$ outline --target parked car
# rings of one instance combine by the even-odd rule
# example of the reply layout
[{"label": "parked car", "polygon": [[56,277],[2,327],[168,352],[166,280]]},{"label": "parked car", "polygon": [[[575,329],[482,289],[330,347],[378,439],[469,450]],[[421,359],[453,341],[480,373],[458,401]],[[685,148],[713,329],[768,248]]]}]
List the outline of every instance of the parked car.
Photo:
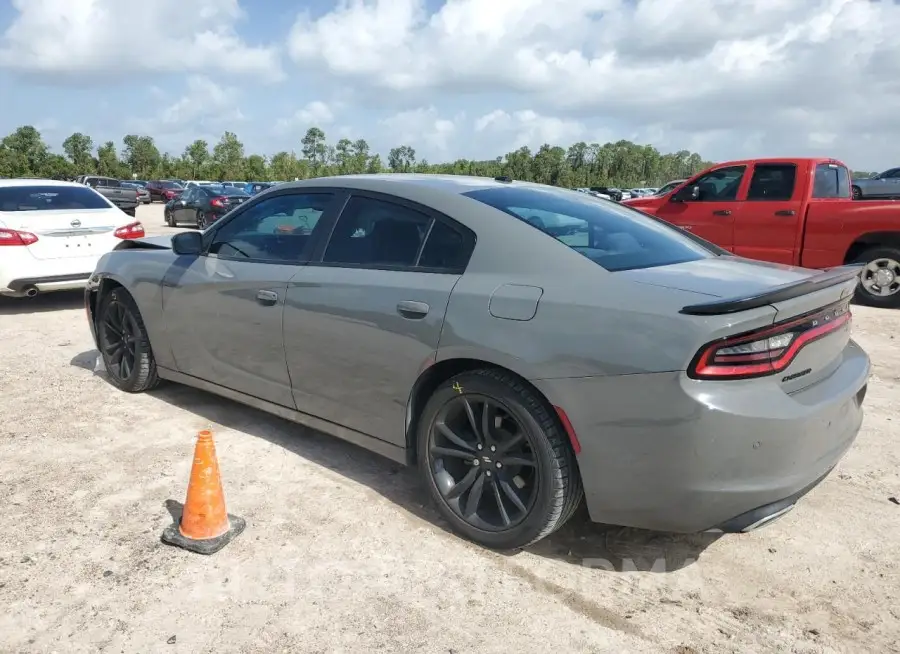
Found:
[{"label": "parked car", "polygon": [[601,194],[617,202],[622,201],[623,197],[623,192],[619,189],[614,187],[592,186],[589,190],[595,193]]},{"label": "parked car", "polygon": [[136,208],[139,202],[138,192],[134,187],[123,185],[121,181],[114,178],[99,176],[86,175],[81,178],[81,183],[95,189],[95,190],[108,199],[123,212],[132,217],[136,216]]},{"label": "parked car", "polygon": [[740,259],[693,235],[628,207],[568,190],[530,183],[461,176],[384,174],[308,179],[255,196],[207,229],[130,242],[100,260],[85,296],[89,324],[112,384],[125,392],[144,392],[165,379],[208,390],[348,440],[399,462],[418,465],[427,491],[453,530],[483,545],[501,549],[522,547],[552,533],[573,515],[584,497],[594,522],[677,532],[753,530],[782,515],[829,473],[851,445],[859,429],[870,364],[867,355],[850,337],[849,299],[860,279],[855,268],[821,272]]},{"label": "parked car", "polygon": [[0,295],[15,297],[32,297],[40,293],[84,287],[101,255],[123,240],[144,236],[143,225],[130,219],[106,197],[93,188],[79,183],[48,180],[0,179]]},{"label": "parked car", "polygon": [[122,187],[133,188],[137,191],[137,199],[139,204],[150,204],[150,194],[145,185],[132,181],[122,181]]},{"label": "parked car", "polygon": [[195,225],[201,230],[205,229],[234,208],[247,200],[250,196],[241,189],[215,185],[209,186],[198,186],[187,189],[181,196],[174,198],[165,205],[164,214],[166,224],[173,227],[186,222]]},{"label": "parked car", "polygon": [[893,168],[869,178],[863,178],[853,179],[851,184],[852,196],[854,200],[871,199],[877,199],[900,198],[900,168]]},{"label": "parked car", "polygon": [[148,182],[147,189],[150,194],[151,202],[156,201],[166,202],[171,199],[180,196],[185,189],[180,183],[168,180],[156,180]]},{"label": "parked car", "polygon": [[900,205],[891,201],[858,203],[851,200],[850,175],[846,166],[838,160],[819,158],[788,158],[747,160],[722,163],[700,173],[666,195],[630,200],[628,205],[668,221],[737,255],[777,263],[820,269],[856,263],[862,268],[857,300],[878,307],[900,308]]}]

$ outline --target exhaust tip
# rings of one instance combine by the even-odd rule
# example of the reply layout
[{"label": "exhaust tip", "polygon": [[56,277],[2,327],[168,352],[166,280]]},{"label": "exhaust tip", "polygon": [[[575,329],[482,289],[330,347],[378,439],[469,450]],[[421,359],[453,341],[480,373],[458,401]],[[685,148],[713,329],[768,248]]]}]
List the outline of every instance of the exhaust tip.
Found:
[{"label": "exhaust tip", "polygon": [[32,298],[38,295],[39,291],[35,286],[30,286],[23,290],[26,297]]}]

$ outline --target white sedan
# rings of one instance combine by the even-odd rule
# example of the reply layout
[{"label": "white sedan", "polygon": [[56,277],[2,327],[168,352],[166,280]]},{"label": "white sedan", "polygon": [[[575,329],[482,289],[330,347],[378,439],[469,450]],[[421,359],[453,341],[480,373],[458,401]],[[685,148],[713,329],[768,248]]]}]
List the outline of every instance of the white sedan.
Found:
[{"label": "white sedan", "polygon": [[94,189],[77,183],[35,179],[0,179],[0,296],[32,297],[40,293],[84,287],[100,257],[125,239],[142,238],[145,234],[143,226],[114,205]]}]

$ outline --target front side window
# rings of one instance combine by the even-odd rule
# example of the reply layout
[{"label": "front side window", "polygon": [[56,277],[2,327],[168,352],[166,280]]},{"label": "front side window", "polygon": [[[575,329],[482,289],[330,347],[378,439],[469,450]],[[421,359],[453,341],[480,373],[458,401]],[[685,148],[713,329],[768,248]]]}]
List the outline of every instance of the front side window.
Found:
[{"label": "front side window", "polygon": [[812,197],[816,199],[851,199],[851,193],[850,174],[846,167],[832,163],[821,163],[816,166]]},{"label": "front side window", "polygon": [[[530,225],[563,243],[608,270],[614,271],[661,266],[714,257],[717,253],[684,234],[680,230],[626,206],[593,198],[561,189],[533,187],[487,188],[468,192],[464,195],[504,212]],[[509,242],[509,248],[515,248],[515,242]]]},{"label": "front side window", "polygon": [[796,175],[796,164],[756,164],[747,194],[747,201],[788,201],[793,197]]},{"label": "front side window", "polygon": [[739,188],[745,172],[746,166],[729,166],[712,171],[694,180],[692,186],[698,187],[700,192],[699,196],[695,201],[707,201],[711,202],[722,201],[732,201],[736,200]]},{"label": "front side window", "polygon": [[55,210],[107,209],[112,206],[105,198],[92,189],[85,186],[36,186],[0,187],[0,212],[50,211]]},{"label": "front side window", "polygon": [[268,198],[242,212],[217,229],[208,253],[235,259],[251,259],[280,262],[296,262],[304,259],[311,235],[321,216],[335,196],[330,193],[299,193]]}]

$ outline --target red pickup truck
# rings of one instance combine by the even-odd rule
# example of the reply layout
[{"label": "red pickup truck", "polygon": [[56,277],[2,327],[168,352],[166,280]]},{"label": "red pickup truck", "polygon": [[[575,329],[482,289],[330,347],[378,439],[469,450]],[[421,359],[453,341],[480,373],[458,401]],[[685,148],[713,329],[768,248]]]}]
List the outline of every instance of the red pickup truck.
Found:
[{"label": "red pickup truck", "polygon": [[664,195],[628,199],[622,203],[669,222],[740,256],[777,263],[820,269],[852,263],[863,264],[856,300],[872,306],[900,308],[900,201],[853,201],[851,193],[850,172],[841,161],[822,158],[776,158],[735,161],[718,164],[690,178]]}]

